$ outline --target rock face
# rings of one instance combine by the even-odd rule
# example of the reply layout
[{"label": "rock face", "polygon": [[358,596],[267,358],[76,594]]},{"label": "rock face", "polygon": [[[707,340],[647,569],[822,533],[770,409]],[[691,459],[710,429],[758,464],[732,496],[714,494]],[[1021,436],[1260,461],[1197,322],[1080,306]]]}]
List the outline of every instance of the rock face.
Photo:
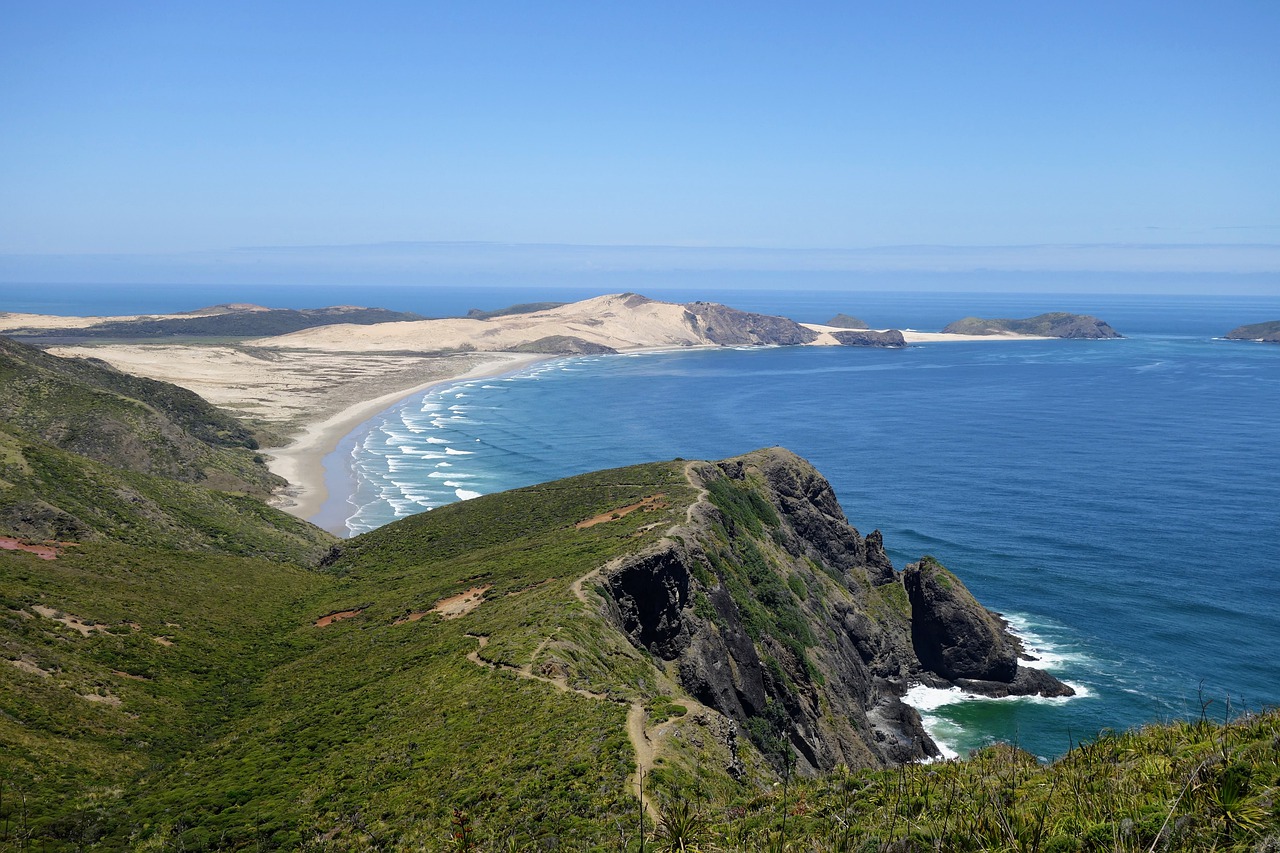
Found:
[{"label": "rock face", "polygon": [[949,680],[963,679],[1011,682],[1016,677],[1018,649],[994,615],[981,606],[955,576],[930,557],[909,566],[904,571],[903,579],[912,613],[911,627],[912,641],[917,657],[925,668]]},{"label": "rock face", "polygon": [[817,333],[785,318],[742,311],[716,303],[704,302],[694,302],[684,305],[687,320],[693,329],[713,344],[733,346],[768,344],[781,345],[796,345],[809,343],[818,337]]},{"label": "rock face", "polygon": [[973,335],[1018,334],[1045,337],[1082,339],[1110,339],[1123,337],[1114,328],[1096,317],[1062,312],[1052,312],[1025,319],[988,319],[968,317],[950,324],[943,329],[943,333]]},{"label": "rock face", "polygon": [[776,447],[716,463],[688,463],[687,474],[706,494],[688,513],[689,522],[648,552],[627,558],[602,574],[612,621],[639,647],[650,652],[692,697],[729,718],[779,768],[793,764],[799,772],[814,773],[843,764],[853,767],[886,766],[938,755],[916,711],[901,700],[911,684],[956,685],[987,695],[1058,694],[1071,690],[1050,676],[1018,665],[1020,646],[1001,620],[981,607],[953,575],[929,559],[898,574],[887,556],[878,530],[863,538],[848,522],[828,482],[808,462]]},{"label": "rock face", "polygon": [[1270,343],[1280,343],[1280,320],[1240,326],[1226,334],[1226,338],[1233,340],[1239,340],[1258,341]]},{"label": "rock face", "polygon": [[873,331],[850,330],[844,331],[832,332],[831,336],[844,346],[898,348],[907,346],[902,332],[897,330]]}]

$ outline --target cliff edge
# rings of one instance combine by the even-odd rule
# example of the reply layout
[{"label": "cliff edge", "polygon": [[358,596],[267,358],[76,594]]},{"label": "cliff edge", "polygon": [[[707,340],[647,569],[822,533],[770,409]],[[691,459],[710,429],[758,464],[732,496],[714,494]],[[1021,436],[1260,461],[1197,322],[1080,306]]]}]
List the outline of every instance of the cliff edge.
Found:
[{"label": "cliff edge", "polygon": [[811,465],[789,451],[773,448],[718,462],[688,462],[686,474],[703,496],[688,509],[686,522],[655,547],[622,561],[602,574],[609,616],[636,646],[650,653],[692,698],[731,719],[777,769],[792,765],[807,775],[839,766],[886,766],[938,756],[938,748],[926,733],[917,712],[902,700],[910,685],[955,686],[986,695],[1071,695],[1071,689],[1055,678],[1020,664],[1021,645],[1000,618],[977,603],[957,578],[929,557],[899,573],[888,559],[878,530],[864,537],[848,523],[830,485]]}]

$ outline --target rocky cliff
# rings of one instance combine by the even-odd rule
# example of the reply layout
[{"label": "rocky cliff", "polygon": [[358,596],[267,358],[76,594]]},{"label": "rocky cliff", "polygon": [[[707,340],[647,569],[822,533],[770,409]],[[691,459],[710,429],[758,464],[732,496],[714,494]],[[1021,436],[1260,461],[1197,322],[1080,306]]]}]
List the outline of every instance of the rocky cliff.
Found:
[{"label": "rocky cliff", "polygon": [[828,482],[812,466],[785,450],[771,449],[716,463],[690,463],[686,472],[704,496],[688,510],[688,522],[657,546],[621,562],[603,576],[611,617],[635,645],[648,651],[692,697],[731,719],[777,767],[793,766],[808,774],[838,766],[884,766],[938,755],[916,712],[901,700],[910,684],[955,685],[991,695],[1027,694],[1068,695],[1071,688],[1018,662],[1021,646],[998,617],[979,606],[957,578],[930,559],[898,573],[886,556],[878,530],[864,537],[849,524]]},{"label": "rocky cliff", "polygon": [[737,346],[766,344],[781,345],[797,345],[810,343],[818,337],[817,333],[786,318],[743,311],[720,304],[707,302],[692,302],[684,306],[686,319],[693,330],[711,344],[726,346]]},{"label": "rocky cliff", "polygon": [[875,331],[869,330],[832,331],[831,336],[843,346],[895,348],[906,347],[906,342],[903,333],[898,330]]}]

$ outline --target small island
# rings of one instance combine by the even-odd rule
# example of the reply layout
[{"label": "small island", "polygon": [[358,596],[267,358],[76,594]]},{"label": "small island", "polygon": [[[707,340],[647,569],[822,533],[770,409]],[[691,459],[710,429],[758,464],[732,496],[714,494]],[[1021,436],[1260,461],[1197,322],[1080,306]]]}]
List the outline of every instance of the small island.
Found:
[{"label": "small island", "polygon": [[1280,320],[1259,323],[1240,326],[1227,333],[1226,338],[1230,340],[1239,340],[1272,343],[1280,343]]},{"label": "small island", "polygon": [[1124,337],[1103,320],[1093,316],[1060,312],[1051,312],[1024,319],[990,319],[967,317],[949,324],[943,329],[943,333],[970,335],[1014,335],[1071,339],[1116,339]]},{"label": "small island", "polygon": [[824,325],[838,328],[860,330],[865,330],[870,328],[868,324],[859,318],[842,313],[838,313]]}]

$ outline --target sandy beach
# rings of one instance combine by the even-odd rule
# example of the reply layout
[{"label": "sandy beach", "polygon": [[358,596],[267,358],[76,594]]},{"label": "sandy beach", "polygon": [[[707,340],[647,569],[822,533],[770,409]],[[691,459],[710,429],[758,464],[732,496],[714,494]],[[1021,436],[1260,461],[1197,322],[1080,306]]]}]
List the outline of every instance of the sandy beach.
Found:
[{"label": "sandy beach", "polygon": [[485,354],[486,358],[462,374],[432,380],[415,386],[357,402],[321,421],[305,425],[296,439],[284,447],[268,449],[270,470],[289,481],[290,485],[276,494],[273,502],[277,507],[301,518],[312,520],[319,514],[328,497],[323,460],[344,438],[364,422],[400,401],[436,386],[469,379],[489,378],[520,369],[546,357],[503,353]]}]

